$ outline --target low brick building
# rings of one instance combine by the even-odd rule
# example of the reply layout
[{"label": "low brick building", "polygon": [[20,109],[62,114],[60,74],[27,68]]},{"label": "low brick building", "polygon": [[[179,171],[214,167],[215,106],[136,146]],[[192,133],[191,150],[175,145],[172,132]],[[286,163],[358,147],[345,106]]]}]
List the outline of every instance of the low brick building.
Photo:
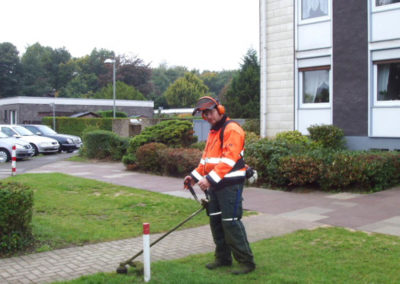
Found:
[{"label": "low brick building", "polygon": [[[0,99],[0,123],[5,124],[41,123],[43,117],[50,116],[70,116],[77,113],[86,112],[96,112],[102,110],[113,110],[113,100],[109,99],[91,99],[69,98],[30,97],[20,97],[13,97]],[[149,118],[153,117],[154,102],[152,101],[124,100],[116,100],[115,103],[116,107],[116,111],[121,111],[126,113],[130,116],[138,115]]]}]

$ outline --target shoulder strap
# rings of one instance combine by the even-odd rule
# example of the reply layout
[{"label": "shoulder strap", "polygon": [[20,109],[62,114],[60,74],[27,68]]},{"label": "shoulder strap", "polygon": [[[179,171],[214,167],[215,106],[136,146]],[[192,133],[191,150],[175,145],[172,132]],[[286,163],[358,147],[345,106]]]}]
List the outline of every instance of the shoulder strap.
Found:
[{"label": "shoulder strap", "polygon": [[227,120],[229,121],[226,121],[223,125],[221,129],[220,134],[221,149],[223,148],[224,132],[227,125],[232,122],[236,123],[238,123],[232,120]]}]

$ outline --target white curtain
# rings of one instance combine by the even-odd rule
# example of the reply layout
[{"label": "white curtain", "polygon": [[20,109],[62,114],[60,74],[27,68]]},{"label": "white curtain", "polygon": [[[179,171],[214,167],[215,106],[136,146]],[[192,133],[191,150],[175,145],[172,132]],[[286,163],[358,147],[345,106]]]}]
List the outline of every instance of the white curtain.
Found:
[{"label": "white curtain", "polygon": [[389,77],[390,71],[390,64],[380,64],[382,65],[378,65],[378,95],[378,100],[384,100],[384,98],[383,94],[380,93],[383,92],[387,92],[388,86]]},{"label": "white curtain", "polygon": [[302,18],[305,19],[323,16],[328,15],[328,0],[302,0]]},{"label": "white curtain", "polygon": [[318,70],[316,71],[307,71],[303,73],[303,103],[312,103],[316,102],[316,99],[318,88],[328,88],[328,92],[329,90],[329,71],[327,70]]}]

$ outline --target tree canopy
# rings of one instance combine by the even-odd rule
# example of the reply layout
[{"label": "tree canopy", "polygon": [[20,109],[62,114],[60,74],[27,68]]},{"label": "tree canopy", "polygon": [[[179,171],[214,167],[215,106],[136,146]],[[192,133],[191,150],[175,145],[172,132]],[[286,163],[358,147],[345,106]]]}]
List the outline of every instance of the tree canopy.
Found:
[{"label": "tree canopy", "polygon": [[165,93],[166,99],[170,107],[194,107],[198,99],[199,98],[208,94],[208,87],[204,83],[198,76],[191,72],[187,72],[183,77],[177,79],[173,84],[169,86]]},{"label": "tree canopy", "polygon": [[241,69],[239,70],[238,74],[234,76],[231,83],[223,97],[222,103],[223,102],[230,116],[236,118],[259,118],[260,112],[260,66],[258,60],[256,50],[250,49],[246,54],[241,65]]}]

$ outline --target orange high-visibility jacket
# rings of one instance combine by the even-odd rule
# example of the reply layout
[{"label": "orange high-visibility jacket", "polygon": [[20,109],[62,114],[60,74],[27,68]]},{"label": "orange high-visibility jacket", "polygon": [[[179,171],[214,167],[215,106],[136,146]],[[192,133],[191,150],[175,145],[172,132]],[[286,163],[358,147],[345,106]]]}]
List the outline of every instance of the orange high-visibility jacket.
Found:
[{"label": "orange high-visibility jacket", "polygon": [[214,188],[219,188],[231,184],[243,183],[245,179],[245,174],[246,170],[244,160],[243,160],[245,136],[244,130],[236,123],[231,123],[227,124],[224,131],[222,148],[221,145],[220,133],[224,124],[229,118],[224,117],[219,123],[211,128],[201,160],[197,168],[191,172],[191,176],[197,182],[206,176],[207,179]]}]

